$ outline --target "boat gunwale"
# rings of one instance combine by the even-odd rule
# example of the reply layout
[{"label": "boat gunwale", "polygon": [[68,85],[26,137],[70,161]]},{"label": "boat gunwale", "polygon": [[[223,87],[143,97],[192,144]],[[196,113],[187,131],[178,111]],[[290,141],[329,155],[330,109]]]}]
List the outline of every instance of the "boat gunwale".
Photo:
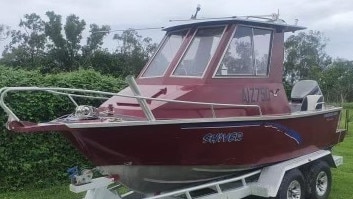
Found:
[{"label": "boat gunwale", "polygon": [[[155,125],[191,123],[229,122],[255,121],[281,120],[314,116],[342,110],[342,107],[327,107],[326,105],[324,110],[303,111],[292,112],[287,114],[263,115],[260,105],[229,104],[225,104],[209,103],[186,101],[162,99],[160,98],[154,98],[139,96],[121,95],[123,94],[81,89],[59,88],[45,87],[5,87],[0,89],[0,105],[9,116],[9,122],[13,121],[22,122],[3,101],[8,91],[42,91],[54,94],[65,95],[76,105],[71,96],[78,97],[91,97],[98,98],[98,96],[90,96],[73,94],[68,92],[81,92],[95,94],[109,95],[125,97],[146,100],[153,100],[165,102],[188,103],[206,105],[210,105],[210,110],[214,111],[214,105],[223,106],[228,106],[231,108],[236,108],[240,109],[245,108],[259,108],[259,115],[253,116],[245,116],[202,118],[177,118],[149,120],[132,120],[127,121],[125,120],[113,121],[101,120],[105,117],[98,118],[100,122],[96,122],[93,120],[89,120],[89,122],[82,122],[86,120],[82,120],[75,122],[69,122],[53,121],[38,123],[33,126],[44,127],[62,125],[71,128],[94,128],[109,127],[132,126]],[[112,117],[116,119],[124,119],[117,117]]]},{"label": "boat gunwale", "polygon": [[[342,107],[333,107],[325,110],[307,111],[301,111],[288,114],[269,115],[255,116],[239,116],[235,117],[213,118],[201,118],[179,119],[158,119],[154,121],[142,120],[144,121],[130,121],[108,122],[87,122],[65,123],[59,123],[66,126],[69,128],[99,128],[110,127],[108,128],[115,127],[132,126],[155,125],[180,124],[195,123],[201,123],[224,122],[235,122],[258,121],[263,121],[280,120],[291,119],[321,115],[342,110]],[[39,123],[42,124],[47,124],[45,123]]]}]

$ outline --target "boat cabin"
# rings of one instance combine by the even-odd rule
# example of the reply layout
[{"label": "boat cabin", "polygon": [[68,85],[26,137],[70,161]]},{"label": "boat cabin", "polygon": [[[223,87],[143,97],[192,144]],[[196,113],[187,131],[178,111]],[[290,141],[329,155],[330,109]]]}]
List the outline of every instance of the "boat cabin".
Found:
[{"label": "boat cabin", "polygon": [[[304,29],[304,27],[289,25],[279,19],[262,19],[248,17],[242,18],[233,17],[228,19],[201,21],[203,20],[194,20],[188,23],[165,28],[166,34],[155,54],[146,65],[139,75],[136,80],[140,95],[149,98],[173,100],[175,102],[162,101],[147,99],[146,101],[154,116],[159,119],[176,118],[192,118],[246,116],[277,114],[291,114],[291,108],[282,83],[284,52],[284,32],[292,32]],[[113,107],[116,113],[126,115],[134,115],[138,117],[145,117],[136,99],[115,96],[104,103],[100,108]],[[129,87],[120,92],[119,94],[136,95]],[[191,103],[182,103],[187,100]]]}]

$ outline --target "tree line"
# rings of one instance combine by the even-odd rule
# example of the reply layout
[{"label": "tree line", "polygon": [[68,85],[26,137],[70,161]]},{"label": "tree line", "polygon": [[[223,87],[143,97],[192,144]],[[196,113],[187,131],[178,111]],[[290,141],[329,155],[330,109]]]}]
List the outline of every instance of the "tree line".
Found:
[{"label": "tree line", "polygon": [[93,69],[104,74],[109,74],[117,77],[137,73],[147,60],[150,55],[156,49],[157,45],[153,43],[151,38],[143,38],[133,29],[124,31],[120,34],[115,34],[112,40],[118,44],[114,52],[110,52],[106,49],[102,48],[103,40],[111,30],[110,26],[93,24],[89,24],[89,36],[85,39],[83,39],[84,32],[88,25],[84,20],[73,14],[66,17],[65,23],[61,16],[52,11],[45,12],[45,20],[35,13],[27,14],[21,19],[17,30],[10,30],[5,25],[0,26],[0,38],[10,37],[10,42],[5,46],[0,63],[1,64],[11,67],[32,70],[38,70],[44,73],[69,72],[77,70],[81,68],[86,69]]},{"label": "tree line", "polygon": [[[61,15],[49,11],[45,13],[45,19],[34,13],[30,14],[26,14],[20,22],[17,30],[11,30],[5,25],[0,26],[0,42],[4,42],[4,38],[10,37],[10,41],[5,47],[0,60],[0,64],[10,67],[32,70],[38,70],[43,73],[50,73],[74,71],[81,68],[86,69],[93,69],[103,74],[108,74],[117,77],[123,77],[129,74],[138,74],[138,73],[158,46],[148,37],[144,38],[133,30],[127,30],[113,36],[113,42],[117,43],[115,51],[110,51],[102,47],[104,38],[106,37],[111,29],[109,25],[104,25],[100,26],[96,24],[89,24],[89,36],[85,39],[82,37],[87,25],[84,20],[73,14],[66,17],[65,24]],[[285,42],[285,58],[283,79],[289,94],[291,88],[298,80],[305,79],[313,79],[318,81],[324,93],[327,102],[340,102],[353,101],[353,61],[337,58],[333,58],[325,52],[325,48],[328,41],[322,33],[318,31],[298,32],[300,33],[290,36]]]},{"label": "tree line", "polygon": [[353,61],[339,58],[333,58],[326,53],[325,49],[328,39],[324,37],[323,33],[316,31],[311,31],[307,32],[300,32],[299,34],[290,36],[285,42],[285,52],[284,73],[283,78],[286,86],[290,89],[298,80],[307,79],[312,79],[318,81],[321,89],[324,93],[325,99],[328,102],[336,102],[341,103],[353,101]]}]

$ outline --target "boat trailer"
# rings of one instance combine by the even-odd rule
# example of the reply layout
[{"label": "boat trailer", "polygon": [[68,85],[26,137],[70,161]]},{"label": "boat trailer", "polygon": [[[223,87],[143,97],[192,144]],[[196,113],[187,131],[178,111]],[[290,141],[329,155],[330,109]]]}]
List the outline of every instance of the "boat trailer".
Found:
[{"label": "boat trailer", "polygon": [[[103,177],[95,178],[89,183],[81,185],[76,185],[70,184],[70,191],[77,193],[86,192],[84,199],[157,199],[185,198],[190,199],[196,198],[201,199],[217,199],[221,198],[238,199],[244,198],[248,196],[272,197],[276,197],[280,199],[288,198],[287,194],[291,194],[293,198],[297,198],[294,194],[315,194],[321,196],[328,197],[330,191],[331,181],[331,176],[330,167],[336,168],[343,163],[343,157],[332,155],[330,150],[320,150],[313,153],[256,170],[240,176],[223,179],[187,188],[152,196],[143,195],[139,193],[131,191],[126,191],[121,195],[115,190],[123,185],[120,184],[113,186],[114,182],[113,178]],[[324,173],[327,175],[322,175],[323,171],[317,169],[322,167],[324,172],[328,167],[328,172]],[[303,184],[300,184],[300,175],[304,180]],[[317,176],[309,175],[316,172]],[[294,182],[299,182],[299,187]]]}]

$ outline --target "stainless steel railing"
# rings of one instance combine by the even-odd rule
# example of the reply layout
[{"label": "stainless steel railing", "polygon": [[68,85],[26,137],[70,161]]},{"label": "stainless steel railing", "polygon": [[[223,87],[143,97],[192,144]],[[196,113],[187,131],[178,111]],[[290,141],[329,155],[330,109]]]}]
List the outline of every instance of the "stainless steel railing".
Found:
[{"label": "stainless steel railing", "polygon": [[[197,102],[191,101],[174,100],[157,98],[146,97],[142,96],[137,84],[132,76],[127,77],[127,81],[131,89],[135,96],[115,93],[109,92],[90,90],[80,89],[67,88],[45,87],[5,87],[0,89],[0,105],[3,109],[9,116],[9,121],[21,121],[10,108],[6,105],[5,100],[6,95],[10,92],[23,91],[39,91],[48,92],[57,95],[63,95],[68,97],[76,107],[78,105],[74,98],[75,97],[81,98],[100,99],[109,99],[109,97],[116,96],[136,99],[138,102],[147,119],[150,121],[156,120],[146,100],[152,101],[156,101],[172,103],[178,103],[189,104],[202,105],[209,106],[211,111],[214,118],[216,118],[215,107],[231,107],[241,109],[254,108],[258,110],[260,116],[262,116],[262,111],[259,105],[228,104],[218,103]],[[76,94],[80,92],[82,94]],[[95,96],[99,94],[101,96]]]}]

